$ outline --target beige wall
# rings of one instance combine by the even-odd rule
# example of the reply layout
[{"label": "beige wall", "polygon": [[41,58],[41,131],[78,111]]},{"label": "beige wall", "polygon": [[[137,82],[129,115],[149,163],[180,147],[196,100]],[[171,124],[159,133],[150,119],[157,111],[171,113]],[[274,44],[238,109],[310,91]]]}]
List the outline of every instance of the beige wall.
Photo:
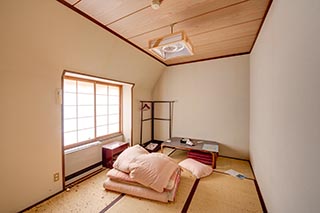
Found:
[{"label": "beige wall", "polygon": [[320,54],[319,44],[320,40],[320,12],[320,2],[316,0],[306,1],[274,1],[268,15],[253,51],[250,57],[251,107],[250,120],[250,158],[261,190],[269,212],[275,213],[314,212],[319,212],[320,206],[319,200],[320,196],[319,172],[320,128],[320,62],[319,58]]},{"label": "beige wall", "polygon": [[0,212],[15,212],[23,209],[55,193],[62,189],[62,182],[53,182],[53,172],[62,172],[61,131],[61,106],[55,102],[55,90],[61,87],[61,76],[64,69],[72,70],[123,81],[135,83],[133,102],[134,136],[134,143],[139,137],[139,99],[150,99],[153,86],[163,70],[164,66],[158,62],[72,11],[56,1],[50,0],[30,0],[28,1],[0,1],[0,23],[1,27],[0,42],[0,95],[1,99],[0,120],[1,141],[0,156],[1,173],[0,190]]},{"label": "beige wall", "polygon": [[[222,155],[248,159],[249,153],[249,78],[249,55],[221,59],[169,67],[163,73],[156,85],[153,94],[154,100],[174,100],[178,101],[174,104],[173,129],[173,136],[178,136],[214,140],[221,143],[220,150]],[[157,136],[163,140],[167,136],[166,131],[160,128],[155,131],[159,131],[164,134]]]}]

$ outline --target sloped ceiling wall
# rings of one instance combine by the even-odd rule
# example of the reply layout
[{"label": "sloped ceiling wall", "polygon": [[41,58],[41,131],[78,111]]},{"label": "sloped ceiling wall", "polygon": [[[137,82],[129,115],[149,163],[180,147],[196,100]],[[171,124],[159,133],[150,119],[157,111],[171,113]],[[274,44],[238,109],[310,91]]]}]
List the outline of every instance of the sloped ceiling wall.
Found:
[{"label": "sloped ceiling wall", "polygon": [[139,136],[139,100],[151,98],[151,91],[153,86],[164,68],[162,64],[129,45],[57,2],[49,0],[30,0],[28,1],[0,1],[0,22],[2,26],[0,44],[1,48],[0,55],[0,88],[1,106],[0,115],[1,147],[0,151],[1,177],[0,185],[2,197],[0,201],[0,211],[5,212],[17,212],[61,190],[63,182],[53,182],[53,172],[62,172],[61,129],[61,106],[56,103],[55,90],[61,87],[61,77],[64,69],[76,71],[113,79],[135,83],[133,102],[134,102],[133,116],[134,120],[134,142]]}]

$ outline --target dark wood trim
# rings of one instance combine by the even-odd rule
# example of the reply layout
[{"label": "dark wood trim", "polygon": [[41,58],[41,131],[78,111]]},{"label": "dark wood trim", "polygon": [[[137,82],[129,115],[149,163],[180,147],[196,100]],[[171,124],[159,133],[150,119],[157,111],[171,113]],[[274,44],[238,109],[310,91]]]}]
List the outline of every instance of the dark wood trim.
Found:
[{"label": "dark wood trim", "polygon": [[83,0],[79,0],[72,5],[74,6],[81,2]]},{"label": "dark wood trim", "polygon": [[256,177],[252,166],[251,161],[249,161],[250,167],[254,176],[254,181],[257,192],[262,208],[264,213],[265,213],[269,212],[267,210],[267,208],[264,201],[260,188]]},{"label": "dark wood trim", "polygon": [[253,49],[257,39],[259,35],[263,25],[265,21],[267,15],[272,4],[273,0],[270,0],[264,15],[262,19],[262,23],[261,23],[257,33],[254,41],[249,52],[250,53],[251,53]]},{"label": "dark wood trim", "polygon": [[145,103],[145,102],[149,103],[153,103],[151,102],[156,103],[166,103],[171,102],[172,103],[176,101],[154,101],[146,100],[142,100],[144,101],[139,101]]},{"label": "dark wood trim", "polygon": [[[154,120],[159,120],[170,121],[172,119],[160,118],[154,118]],[[169,113],[170,113],[170,112],[169,111]]]},{"label": "dark wood trim", "polygon": [[224,58],[231,57],[239,56],[243,55],[250,54],[250,52],[243,52],[241,53],[233,54],[221,56],[209,58],[201,59],[191,61],[176,63],[166,65],[169,66],[173,66],[186,64],[200,62],[211,60]]},{"label": "dark wood trim", "polygon": [[172,119],[173,121],[172,117],[173,117],[172,111],[172,107],[173,103],[171,102],[169,102],[169,119],[170,117],[169,122],[169,138],[173,137],[172,136]]},{"label": "dark wood trim", "polygon": [[121,199],[126,195],[123,193],[122,193],[109,204],[103,209],[98,213],[103,213],[110,209],[113,205],[114,205]]},{"label": "dark wood trim", "polygon": [[145,119],[141,120],[144,121],[152,120],[152,118],[147,118]]},{"label": "dark wood trim", "polygon": [[[96,107],[97,109],[96,100],[96,96],[97,98],[96,92],[96,88],[97,86],[95,81],[94,84],[94,137],[97,138],[97,120]],[[77,120],[77,124],[78,122],[78,112],[76,118]],[[78,110],[78,103],[76,107]],[[108,98],[109,100],[109,95],[107,96]],[[75,95],[78,97],[78,94]],[[78,128],[77,129],[78,131]]]},{"label": "dark wood trim", "polygon": [[132,146],[134,144],[133,139],[133,103],[134,97],[133,99],[134,95],[134,86],[136,85],[132,85],[131,90],[131,135],[130,144],[128,145]]},{"label": "dark wood trim", "polygon": [[155,108],[154,102],[151,102],[151,141],[154,141],[154,106]]},{"label": "dark wood trim", "polygon": [[[120,83],[123,84],[135,85],[135,83],[127,82],[128,81],[123,81],[115,79],[108,78],[99,76],[97,76],[90,74],[85,73],[77,71],[68,70],[64,70],[63,73],[63,75],[64,77],[66,72],[76,74],[82,75],[95,78],[98,78],[109,81],[115,81]],[[102,83],[104,83],[103,81]],[[112,84],[111,82],[110,84]],[[116,83],[115,85],[117,85]]]},{"label": "dark wood trim", "polygon": [[182,213],[186,213],[188,209],[193,197],[196,190],[199,182],[200,180],[201,179],[196,179],[192,188],[186,201],[181,212]]},{"label": "dark wood trim", "polygon": [[102,161],[99,162],[85,168],[74,173],[69,175],[66,178],[65,176],[65,181],[67,181],[82,174],[91,170],[101,165],[102,165]]},{"label": "dark wood trim", "polygon": [[[97,80],[90,79],[78,77],[75,77],[66,75],[65,77],[64,75],[64,79],[71,80],[86,82],[98,84],[112,86],[117,87],[121,87],[123,86],[119,81],[119,84],[107,82],[105,82]],[[82,75],[86,77],[90,77],[83,74],[76,74],[78,75]],[[107,81],[112,81],[117,82],[116,80],[109,80]],[[99,79],[105,80],[107,79],[105,79],[101,78]],[[99,78],[99,77],[93,77],[95,78]]]},{"label": "dark wood trim", "polygon": [[257,192],[260,202],[262,209],[264,213],[267,213],[268,211],[265,204],[263,197],[258,184],[257,180],[254,180],[254,182]]},{"label": "dark wood trim", "polygon": [[22,213],[28,210],[29,210],[34,207],[38,205],[43,202],[44,202],[57,195],[65,191],[63,190],[62,190],[58,192],[40,201],[22,210],[17,213]]},{"label": "dark wood trim", "polygon": [[61,77],[61,100],[62,98],[61,105],[61,139],[61,149],[62,167],[62,176],[61,174],[62,182],[62,187],[64,190],[65,186],[65,179],[64,181],[65,173],[65,164],[64,147],[64,115],[63,111],[64,101],[64,79],[65,71],[63,71]]},{"label": "dark wood trim", "polygon": [[139,108],[140,112],[140,139],[139,144],[142,145],[143,135],[142,137],[143,129],[143,120],[144,122],[143,115],[143,109],[142,111],[143,106],[143,102],[140,102],[140,107],[139,105],[140,109]]},{"label": "dark wood trim", "polygon": [[167,66],[167,64],[154,56],[150,53],[146,51],[130,41],[125,38],[119,34],[107,27],[92,17],[83,12],[77,8],[71,5],[67,2],[63,0],[57,0],[57,1],[71,9],[84,17],[88,19],[99,26],[106,30],[112,34],[116,36],[122,40],[148,55],[162,64],[166,66]]},{"label": "dark wood trim", "polygon": [[244,161],[246,161],[250,163],[251,162],[247,159],[244,159],[240,158],[232,157],[221,155],[218,156],[221,157],[232,159]]},{"label": "dark wood trim", "polygon": [[[118,119],[119,125],[119,129],[122,134],[123,132],[123,119],[122,121],[123,117],[123,88],[122,85],[119,89],[119,94],[120,92],[119,97],[119,121]],[[108,122],[108,127],[109,125],[109,120]]]},{"label": "dark wood trim", "polygon": [[78,184],[79,184],[84,181],[106,170],[106,168],[102,167],[102,168],[87,175],[67,185],[64,189],[71,188]]}]

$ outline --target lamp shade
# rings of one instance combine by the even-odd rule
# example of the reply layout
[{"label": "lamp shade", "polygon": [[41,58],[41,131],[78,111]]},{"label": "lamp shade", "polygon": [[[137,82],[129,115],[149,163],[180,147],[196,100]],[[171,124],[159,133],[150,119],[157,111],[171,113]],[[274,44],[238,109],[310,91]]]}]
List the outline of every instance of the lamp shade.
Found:
[{"label": "lamp shade", "polygon": [[193,55],[193,49],[192,45],[186,35],[183,31],[179,31],[179,32],[174,33],[149,41],[149,50],[153,53],[158,57],[165,60],[174,58]]}]

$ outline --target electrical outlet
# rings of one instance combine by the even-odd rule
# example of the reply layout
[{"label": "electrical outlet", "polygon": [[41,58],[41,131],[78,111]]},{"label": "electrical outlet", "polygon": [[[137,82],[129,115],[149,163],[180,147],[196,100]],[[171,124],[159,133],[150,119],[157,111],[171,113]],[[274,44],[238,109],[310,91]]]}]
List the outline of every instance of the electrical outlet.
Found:
[{"label": "electrical outlet", "polygon": [[59,181],[59,173],[55,173],[53,174],[54,180],[54,182]]}]

